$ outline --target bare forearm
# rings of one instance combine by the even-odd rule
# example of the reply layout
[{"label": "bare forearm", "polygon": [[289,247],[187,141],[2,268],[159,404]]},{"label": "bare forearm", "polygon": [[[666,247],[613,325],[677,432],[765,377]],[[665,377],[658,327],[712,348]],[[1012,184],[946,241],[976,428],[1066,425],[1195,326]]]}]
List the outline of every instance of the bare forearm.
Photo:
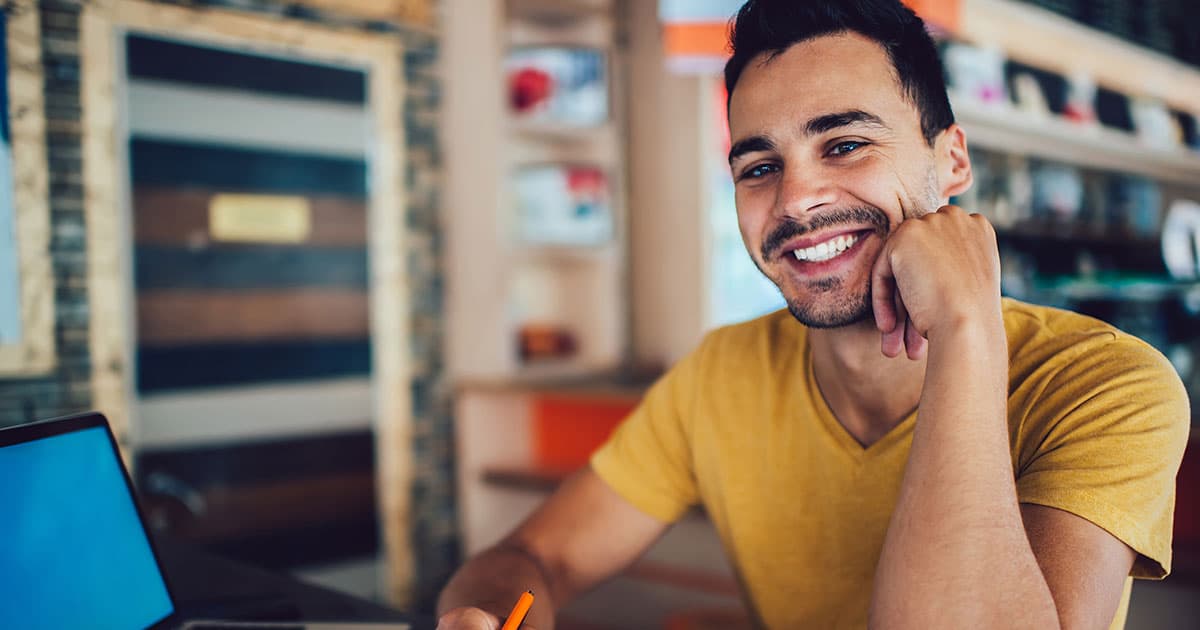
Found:
[{"label": "bare forearm", "polygon": [[1051,628],[1058,624],[1054,603],[1023,528],[1014,481],[1006,417],[1008,361],[1002,322],[953,329],[942,339],[930,338],[929,360],[910,457],[878,567],[871,616],[872,627],[986,627],[990,626]]},{"label": "bare forearm", "polygon": [[458,607],[476,607],[493,614],[503,620],[522,593],[531,589],[535,594],[534,604],[526,618],[526,624],[539,630],[552,630],[556,606],[550,579],[531,555],[517,547],[502,545],[484,552],[473,558],[457,572],[440,595],[437,608],[438,616]]}]

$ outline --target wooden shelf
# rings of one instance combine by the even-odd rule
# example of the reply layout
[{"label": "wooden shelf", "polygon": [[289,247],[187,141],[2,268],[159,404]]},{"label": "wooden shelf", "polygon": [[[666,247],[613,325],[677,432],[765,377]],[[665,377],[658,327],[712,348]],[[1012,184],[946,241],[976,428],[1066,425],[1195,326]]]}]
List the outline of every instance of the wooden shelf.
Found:
[{"label": "wooden shelf", "polygon": [[601,124],[593,126],[578,126],[518,120],[513,119],[512,128],[514,132],[531,139],[557,142],[562,143],[579,143],[602,142],[616,132],[611,119]]},{"label": "wooden shelf", "polygon": [[518,13],[511,16],[515,18],[508,23],[508,42],[511,47],[564,46],[607,50],[612,48],[614,25],[608,11],[593,11],[582,15],[577,19],[538,19],[529,13]]},{"label": "wooden shelf", "polygon": [[1180,61],[1083,25],[1045,9],[1010,0],[963,0],[962,22],[955,31],[956,36],[978,45],[999,47],[1013,60],[1067,76],[1081,72],[1091,75],[1099,85],[1129,95],[1157,98],[1178,109],[1194,110],[1200,102],[1200,71]]},{"label": "wooden shelf", "polygon": [[514,18],[526,20],[534,22],[556,24],[578,20],[594,15],[607,17],[612,11],[612,0],[508,0],[508,15]]},{"label": "wooden shelf", "polygon": [[615,243],[612,242],[600,245],[551,245],[518,243],[513,245],[511,255],[514,260],[522,262],[543,262],[557,265],[598,264],[614,264],[619,261],[620,252]]},{"label": "wooden shelf", "polygon": [[482,481],[487,484],[512,489],[551,493],[574,472],[556,469],[543,469],[532,467],[516,468],[499,467],[485,469],[482,475]]},{"label": "wooden shelf", "polygon": [[[578,471],[549,468],[540,468],[532,465],[525,467],[491,467],[484,470],[481,476],[484,483],[493,486],[516,490],[550,493],[554,491],[573,474]],[[689,509],[686,513],[687,517],[706,517],[706,513],[702,506],[697,505]]]},{"label": "wooden shelf", "polygon": [[466,380],[456,384],[456,392],[473,391],[562,396],[579,396],[591,399],[600,398],[612,398],[622,400],[640,400],[647,390],[661,375],[661,370],[648,370],[644,372],[612,374],[605,378],[597,378],[593,376],[583,379],[568,379],[558,378],[551,380],[514,379],[494,380]]},{"label": "wooden shelf", "polygon": [[513,167],[536,166],[551,164],[574,164],[594,166],[606,168],[610,171],[610,177],[619,171],[621,155],[621,142],[615,133],[596,133],[594,130],[586,133],[577,132],[544,134],[515,132],[507,150]]},{"label": "wooden shelf", "polygon": [[614,356],[605,355],[598,357],[589,357],[581,355],[562,359],[546,359],[524,363],[519,362],[513,371],[513,380],[533,383],[548,382],[558,380],[582,380],[610,370],[612,366],[618,359]]},{"label": "wooden shelf", "polygon": [[952,97],[954,112],[967,134],[968,145],[996,151],[1058,161],[1094,169],[1142,175],[1151,179],[1193,186],[1200,185],[1200,154],[1183,148],[1172,150],[1154,148],[1143,145],[1134,134],[1099,126],[1076,125],[1056,117],[1035,117],[1010,106],[984,106],[967,99]]}]

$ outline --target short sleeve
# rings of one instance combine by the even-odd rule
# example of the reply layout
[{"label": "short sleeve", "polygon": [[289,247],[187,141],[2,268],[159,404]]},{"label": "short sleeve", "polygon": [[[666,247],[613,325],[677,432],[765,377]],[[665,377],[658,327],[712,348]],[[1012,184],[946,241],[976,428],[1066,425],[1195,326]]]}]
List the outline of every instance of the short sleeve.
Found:
[{"label": "short sleeve", "polygon": [[680,362],[651,387],[641,404],[614,432],[607,442],[594,453],[591,459],[591,467],[613,490],[640,510],[665,523],[673,522],[699,500],[687,425],[688,410],[695,385],[696,364],[699,360],[699,350]]},{"label": "short sleeve", "polygon": [[1057,508],[1086,518],[1138,552],[1131,575],[1143,578],[1164,578],[1170,571],[1176,476],[1190,430],[1190,410],[1185,388],[1168,361],[1151,347],[1129,336],[1106,336],[1104,343],[1088,343],[1079,353],[1060,358],[1062,366],[1049,378],[1041,395],[1029,411],[1028,429],[1036,434],[1037,445],[1032,457],[1021,465],[1016,479],[1019,501]]}]

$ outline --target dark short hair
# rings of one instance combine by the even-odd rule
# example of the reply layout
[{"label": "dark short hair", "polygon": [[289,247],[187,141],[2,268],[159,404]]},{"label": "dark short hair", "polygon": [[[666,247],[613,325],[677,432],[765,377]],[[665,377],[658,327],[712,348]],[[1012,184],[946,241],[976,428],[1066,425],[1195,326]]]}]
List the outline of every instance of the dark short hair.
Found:
[{"label": "dark short hair", "polygon": [[878,43],[887,53],[895,70],[903,94],[913,103],[920,115],[923,135],[931,147],[938,134],[955,122],[946,90],[942,64],[933,41],[920,18],[898,0],[749,0],[740,9],[731,30],[730,43],[732,54],[725,67],[725,84],[729,100],[742,73],[750,62],[765,52],[769,61],[795,44],[821,36],[849,32],[858,33]]}]

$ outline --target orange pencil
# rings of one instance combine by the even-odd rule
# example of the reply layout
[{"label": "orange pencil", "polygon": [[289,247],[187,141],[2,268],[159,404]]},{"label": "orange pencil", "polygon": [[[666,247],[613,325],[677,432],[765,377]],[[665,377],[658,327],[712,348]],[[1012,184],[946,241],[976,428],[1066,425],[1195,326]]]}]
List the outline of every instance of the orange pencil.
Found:
[{"label": "orange pencil", "polygon": [[532,591],[525,591],[520,597],[501,629],[502,630],[518,630],[533,602],[534,596]]}]

